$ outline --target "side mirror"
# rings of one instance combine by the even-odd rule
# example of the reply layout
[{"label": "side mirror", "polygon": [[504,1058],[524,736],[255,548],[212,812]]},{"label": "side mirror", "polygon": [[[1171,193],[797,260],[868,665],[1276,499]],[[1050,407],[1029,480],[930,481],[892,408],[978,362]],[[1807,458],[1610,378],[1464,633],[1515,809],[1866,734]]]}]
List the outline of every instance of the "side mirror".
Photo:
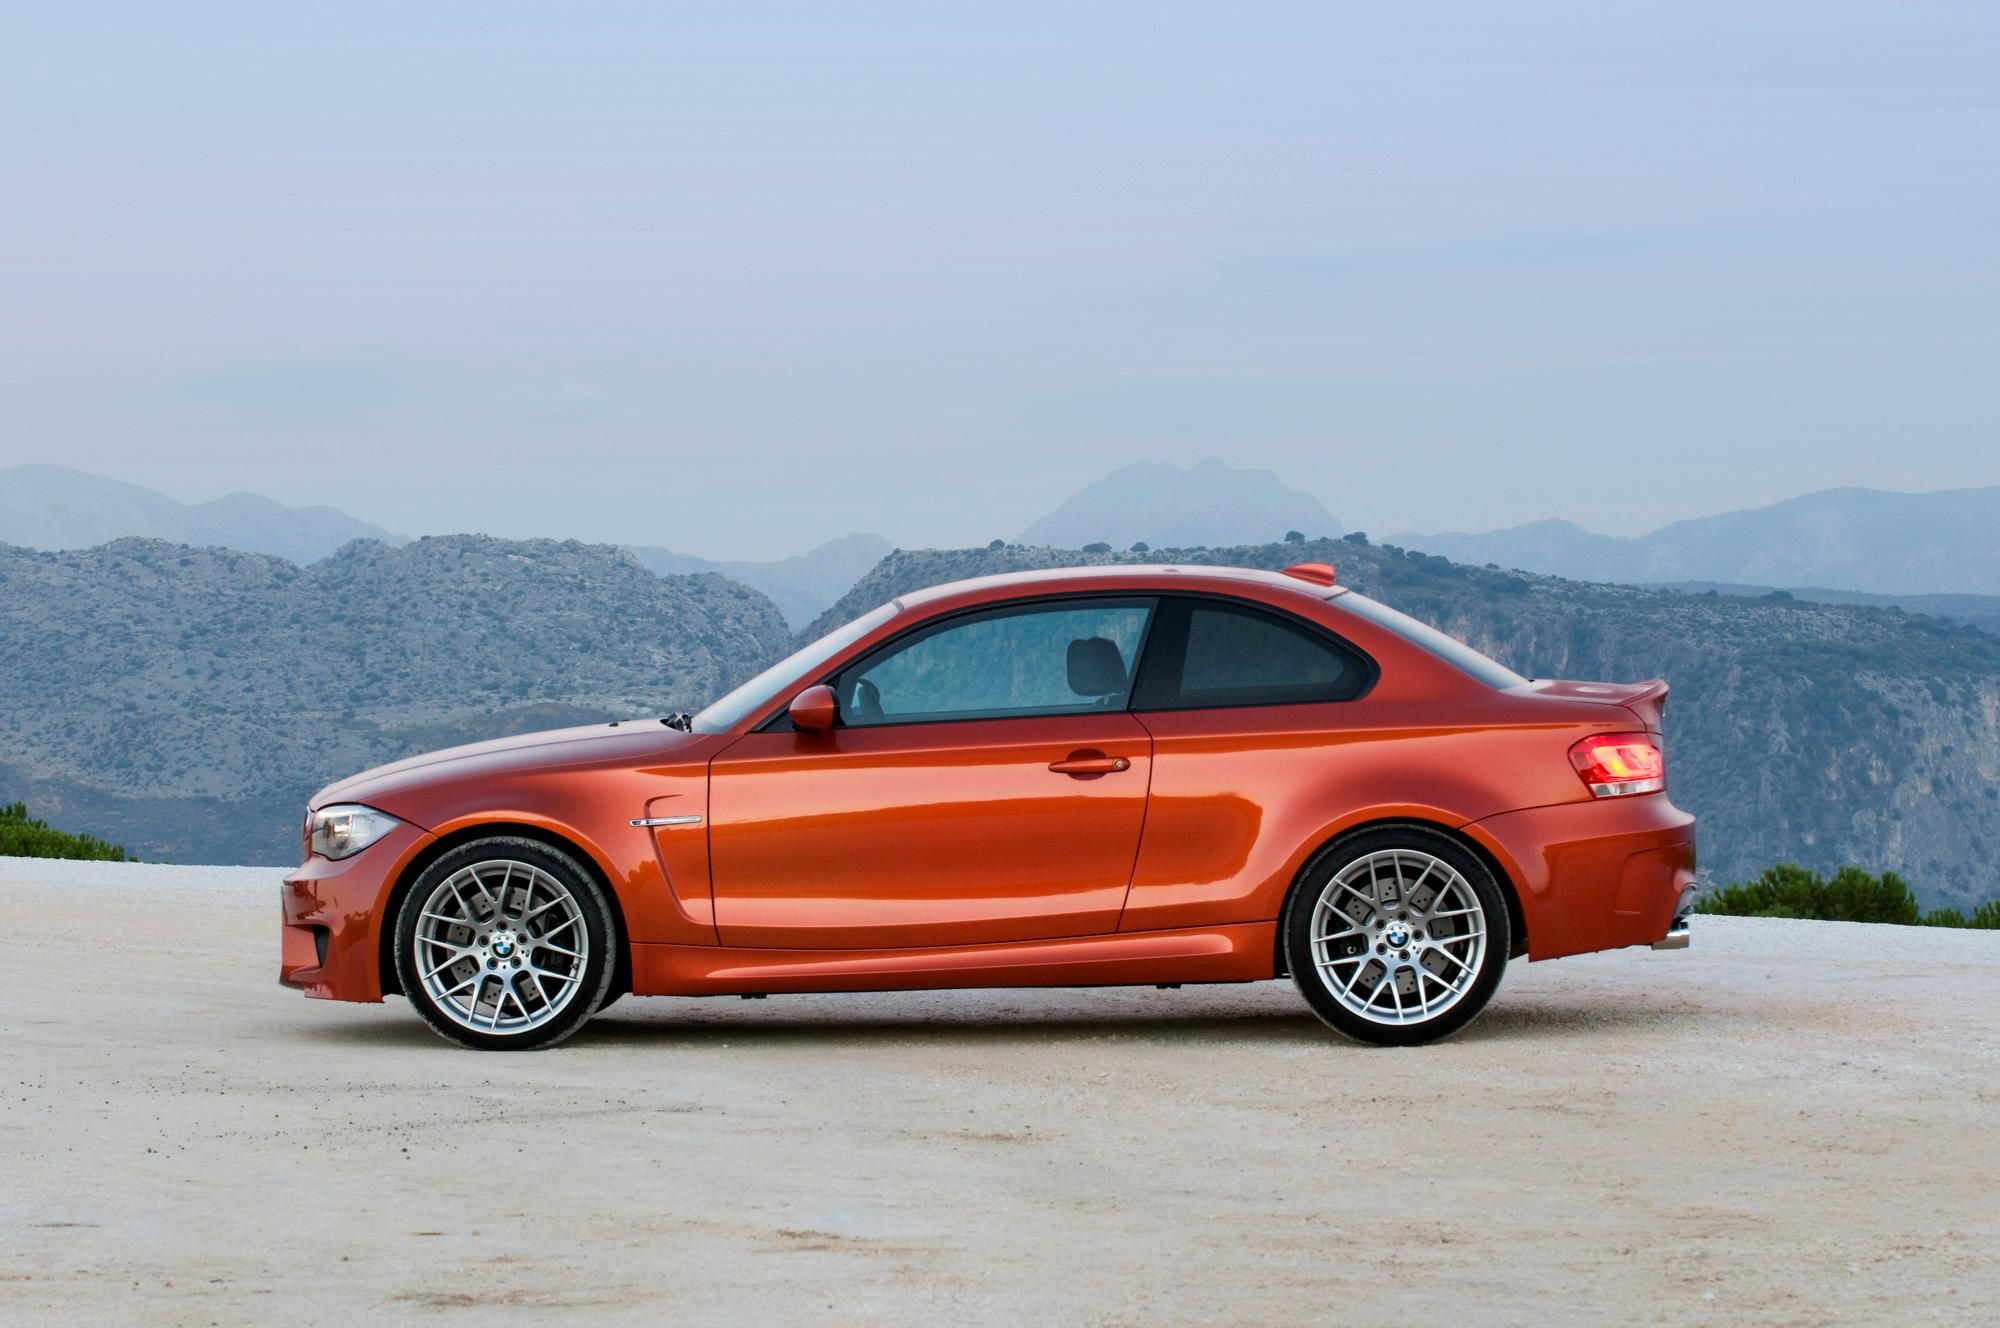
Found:
[{"label": "side mirror", "polygon": [[831,687],[822,684],[810,687],[799,693],[788,706],[788,714],[796,730],[806,732],[826,732],[834,727],[838,709],[836,696]]}]

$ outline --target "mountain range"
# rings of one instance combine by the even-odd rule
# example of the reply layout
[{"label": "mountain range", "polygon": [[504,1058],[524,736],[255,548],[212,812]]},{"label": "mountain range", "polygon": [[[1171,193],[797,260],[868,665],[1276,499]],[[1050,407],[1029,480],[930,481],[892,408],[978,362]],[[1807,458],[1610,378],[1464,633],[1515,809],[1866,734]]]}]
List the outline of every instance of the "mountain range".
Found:
[{"label": "mountain range", "polygon": [[787,652],[790,636],[775,606],[761,594],[716,575],[658,576],[626,551],[606,546],[461,536],[422,539],[398,548],[362,541],[305,568],[274,556],[127,538],[84,551],[40,552],[0,545],[0,802],[24,798],[42,817],[122,843],[143,859],[216,863],[293,863],[304,799],[333,778],[406,755],[504,734],[695,708]]},{"label": "mountain range", "polygon": [[[1478,533],[1404,534],[1388,542],[1468,562],[1600,582],[1786,589],[1805,599],[1860,594],[1969,621],[1990,617],[1991,604],[1918,600],[1916,596],[2000,596],[2000,487],[1912,493],[1859,489],[1824,490],[1764,507],[1684,520],[1638,536],[1600,534],[1561,519]],[[381,528],[326,507],[295,508],[246,493],[189,505],[141,487],[57,466],[25,465],[0,470],[0,542],[42,549],[88,548],[126,535],[273,554],[305,565],[356,539],[400,542]],[[1278,539],[1289,530],[1313,538],[1338,536],[1342,527],[1316,498],[1286,485],[1269,470],[1240,469],[1212,458],[1187,468],[1147,462],[1121,468],[1088,485],[1026,528],[1018,541],[1027,546],[1194,548],[1233,547]],[[828,541],[805,553],[764,559],[718,560],[654,545],[632,546],[642,563],[664,574],[716,572],[767,593],[794,627],[818,615],[890,548],[880,535],[856,533]]]},{"label": "mountain range", "polygon": [[214,546],[272,555],[300,563],[323,559],[354,539],[372,539],[394,544],[397,539],[382,529],[327,506],[290,507],[269,498],[243,493],[186,505],[147,488],[61,466],[35,464],[0,469],[0,543],[50,550],[89,548],[125,537],[149,538],[200,547]]},{"label": "mountain range", "polygon": [[[144,487],[56,465],[24,465],[0,469],[0,543],[42,550],[86,549],[129,536],[200,547],[225,548],[280,557],[302,565],[324,559],[354,540],[375,540],[392,545],[404,542],[383,529],[327,506],[295,508],[252,494],[236,494],[199,504],[185,504]],[[805,553],[766,561],[714,560],[649,545],[631,550],[649,568],[664,575],[720,574],[768,595],[794,628],[819,613],[891,549],[880,535],[857,533],[831,540]]]},{"label": "mountain range", "polygon": [[[1315,534],[1314,516],[1294,504],[1255,515],[1272,477],[1210,464],[1102,480],[1056,512],[1099,550],[1043,544],[884,552],[879,536],[848,536],[799,557],[722,564],[661,550],[453,535],[395,546],[363,522],[252,498],[191,505],[55,467],[0,471],[0,537],[41,540],[58,550],[0,546],[0,800],[26,798],[40,814],[165,860],[286,862],[303,798],[329,778],[422,749],[554,725],[693,709],[790,648],[793,628],[824,604],[802,638],[918,585],[1014,568],[1158,560],[1276,566],[1318,558],[1336,562],[1344,579],[1534,675],[1626,680],[1665,675],[1675,686],[1670,732],[1676,797],[1702,816],[1705,866],[1727,880],[1782,859],[1903,871],[1927,903],[1967,903],[2000,893],[2000,763],[2000,599],[1978,592],[1843,589],[1836,576],[1885,585],[1990,584],[1998,489],[1915,495],[1838,490],[1620,540],[1556,524],[1473,537],[1458,560],[1350,538],[1277,542],[1278,527]],[[92,523],[190,522],[194,543],[132,537],[59,552]],[[1258,523],[1250,543],[1178,543],[1179,520]],[[1569,561],[1619,584],[1473,565]],[[288,522],[296,529],[287,554],[232,550]],[[314,560],[312,549],[358,526],[371,534]],[[1628,584],[1682,572],[1681,589]]]},{"label": "mountain range", "polygon": [[1700,581],[1795,587],[1817,586],[1882,594],[1947,593],[2000,594],[2000,486],[1912,494],[1853,488],[1819,491],[1769,506],[1680,521],[1638,537],[1597,534],[1567,521],[1547,520],[1481,534],[1395,535],[1390,542],[1476,565],[1488,564],[1567,577],[1637,584]]},{"label": "mountain range", "polygon": [[[718,574],[659,575],[616,547],[457,535],[393,547],[366,541],[304,568],[277,557],[132,539],[69,553],[0,548],[0,802],[24,798],[38,814],[166,861],[289,862],[303,799],[333,777],[406,754],[510,732],[695,708],[789,649],[794,640],[771,600]],[[1778,859],[1904,872],[1927,905],[1968,903],[2000,893],[1993,866],[2000,826],[2000,641],[1983,632],[1892,608],[1597,584],[1476,567],[1351,539],[1171,550],[1173,561],[1276,567],[1309,559],[1335,562],[1343,581],[1429,621],[1531,675],[1626,681],[1663,675],[1674,685],[1668,735],[1675,798],[1702,817],[1703,866],[1716,880],[1742,879]],[[1000,548],[892,551],[800,635],[811,636],[915,587],[1002,570],[1145,560],[1153,555],[1003,544]]]},{"label": "mountain range", "polygon": [[[1699,816],[1703,873],[1717,882],[1746,879],[1773,862],[1791,860],[1824,870],[1850,863],[1903,873],[1927,906],[1966,905],[2000,894],[2000,671],[2000,640],[1967,627],[1890,608],[1826,605],[1791,599],[1694,594],[1490,570],[1394,547],[1320,541],[1174,552],[1174,562],[1277,567],[1314,559],[1334,563],[1342,581],[1457,636],[1528,676],[1617,681],[1665,677],[1673,688],[1666,721],[1670,779],[1674,800]],[[891,555],[808,630],[826,631],[882,602],[924,586],[971,576],[1055,566],[1141,562],[1143,555],[1010,546],[997,549],[899,551]]]}]

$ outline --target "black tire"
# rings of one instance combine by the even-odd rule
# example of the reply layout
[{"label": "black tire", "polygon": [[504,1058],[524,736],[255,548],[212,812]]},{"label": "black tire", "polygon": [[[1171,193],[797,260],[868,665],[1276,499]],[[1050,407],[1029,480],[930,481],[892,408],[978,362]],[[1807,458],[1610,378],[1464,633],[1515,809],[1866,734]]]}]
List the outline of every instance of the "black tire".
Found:
[{"label": "black tire", "polygon": [[[1483,1011],[1497,987],[1509,957],[1511,926],[1505,895],[1480,858],[1450,836],[1422,825],[1395,825],[1366,830],[1337,841],[1312,859],[1293,886],[1281,925],[1287,961],[1296,984],[1314,1013],[1329,1026],[1356,1041],[1385,1046],[1415,1045],[1442,1038],[1466,1026]],[[1401,1019],[1404,994],[1441,1005],[1435,1014],[1389,1023],[1388,1003],[1375,994],[1368,1003],[1341,994],[1341,985],[1387,992]],[[1383,884],[1336,891],[1343,913],[1336,915],[1321,908],[1322,897],[1342,874],[1372,861]],[[1427,920],[1429,908],[1452,913],[1465,893],[1480,913]],[[1324,915],[1343,940],[1314,942],[1315,920]],[[1451,870],[1422,876],[1425,864],[1434,862]],[[1406,950],[1384,943],[1404,937]],[[1483,928],[1478,942],[1471,937],[1475,922]],[[1372,1015],[1354,1007],[1366,1003]]]},{"label": "black tire", "polygon": [[[540,841],[512,836],[493,836],[458,845],[431,863],[404,896],[395,921],[393,960],[404,995],[435,1032],[459,1045],[482,1050],[527,1050],[553,1046],[571,1035],[605,1004],[616,966],[616,951],[621,942],[612,909],[595,877],[569,854]],[[489,1031],[472,1028],[444,1007],[426,985],[417,962],[418,930],[427,904],[443,885],[468,869],[509,863],[539,871],[559,885],[576,905],[577,926],[588,936],[581,960],[558,960],[574,983],[565,996],[547,1001],[557,1007],[544,1021],[513,1031]],[[476,943],[476,933],[489,923],[479,920],[452,934]],[[491,961],[467,957],[464,971],[476,974]],[[523,924],[519,963],[528,963],[527,925]],[[503,901],[511,894],[504,886],[498,893]],[[496,998],[499,1009],[505,1010],[505,998]]]}]

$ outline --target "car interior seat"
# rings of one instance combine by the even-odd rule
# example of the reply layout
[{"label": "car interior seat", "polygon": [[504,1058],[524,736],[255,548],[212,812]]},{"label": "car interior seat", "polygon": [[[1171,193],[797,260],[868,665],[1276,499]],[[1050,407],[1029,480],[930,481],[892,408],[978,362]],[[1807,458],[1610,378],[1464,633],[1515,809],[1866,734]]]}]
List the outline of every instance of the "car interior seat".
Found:
[{"label": "car interior seat", "polygon": [[1127,673],[1123,657],[1116,644],[1107,638],[1094,637],[1073,640],[1069,643],[1066,662],[1069,689],[1079,696],[1100,698],[1104,704],[1115,704],[1127,688]]},{"label": "car interior seat", "polygon": [[850,696],[841,708],[854,722],[879,722],[885,718],[881,701],[880,690],[875,683],[865,678],[854,680]]}]

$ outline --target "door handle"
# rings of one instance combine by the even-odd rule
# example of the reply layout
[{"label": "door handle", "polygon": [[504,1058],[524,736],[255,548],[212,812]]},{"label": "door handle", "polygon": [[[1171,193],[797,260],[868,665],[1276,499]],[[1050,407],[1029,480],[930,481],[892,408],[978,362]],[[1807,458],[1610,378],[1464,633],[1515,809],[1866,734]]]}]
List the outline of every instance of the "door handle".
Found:
[{"label": "door handle", "polygon": [[1130,768],[1130,761],[1124,757],[1086,756],[1079,753],[1050,764],[1048,768],[1053,772],[1079,777],[1121,772]]}]

